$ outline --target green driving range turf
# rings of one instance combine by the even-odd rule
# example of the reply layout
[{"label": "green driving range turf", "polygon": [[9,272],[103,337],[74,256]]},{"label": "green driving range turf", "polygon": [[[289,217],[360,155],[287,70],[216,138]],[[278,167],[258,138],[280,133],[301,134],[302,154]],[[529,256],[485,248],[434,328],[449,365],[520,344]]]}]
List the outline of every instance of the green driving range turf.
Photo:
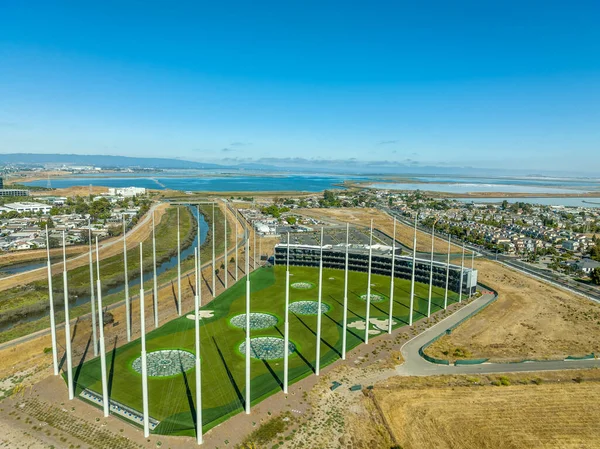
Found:
[{"label": "green driving range turf", "polygon": [[[203,430],[207,430],[243,409],[245,386],[245,358],[239,348],[246,338],[244,329],[231,323],[231,319],[245,312],[245,277],[201,309],[205,311],[213,311],[213,317],[201,319]],[[194,435],[195,370],[186,362],[174,371],[178,374],[149,377],[149,411],[151,417],[161,421],[153,433],[183,435]],[[317,308],[309,301],[318,301],[318,268],[290,267],[290,282],[310,282],[314,287],[306,289],[290,289],[290,302],[307,301],[296,306],[297,313],[290,312],[290,340],[294,351],[289,358],[289,378],[291,383],[313,373],[315,363]],[[251,274],[251,312],[265,313],[278,318],[275,326],[252,330],[252,337],[283,337],[283,325],[285,293],[285,266],[260,268]],[[321,341],[321,368],[341,357],[344,278],[343,270],[323,269],[323,301],[330,309],[323,314]],[[134,363],[140,355],[140,340],[138,339],[107,354],[109,394],[112,399],[137,410],[142,410],[141,376],[134,368]],[[187,317],[192,311],[147,334],[147,352],[179,349],[195,353],[194,320]],[[283,359],[264,360],[251,358],[251,380],[252,404],[282,390],[283,370]],[[366,303],[361,297],[367,291],[367,273],[349,272],[348,323],[364,322]],[[77,395],[84,387],[101,394],[100,359],[96,358],[74,369],[74,376],[77,386]],[[384,321],[388,318],[390,278],[372,274],[372,292],[385,300],[371,304],[370,318]],[[406,325],[408,321],[410,280],[396,279],[394,298],[394,328]],[[428,297],[428,285],[415,283],[414,321],[426,316]],[[356,327],[347,327],[347,350],[363,343],[364,324],[362,330]],[[433,287],[432,313],[439,310],[443,304],[444,289]],[[387,331],[387,322],[370,325],[372,339]],[[256,314],[257,327],[269,326],[275,320]],[[449,291],[449,302],[457,302],[458,294]],[[177,363],[176,357],[172,356],[164,364]],[[157,368],[156,372],[167,373],[172,371]],[[106,341],[107,348],[113,347],[113,342]],[[268,342],[279,342],[273,339],[262,339]],[[171,297],[159,300],[173,301]]]}]

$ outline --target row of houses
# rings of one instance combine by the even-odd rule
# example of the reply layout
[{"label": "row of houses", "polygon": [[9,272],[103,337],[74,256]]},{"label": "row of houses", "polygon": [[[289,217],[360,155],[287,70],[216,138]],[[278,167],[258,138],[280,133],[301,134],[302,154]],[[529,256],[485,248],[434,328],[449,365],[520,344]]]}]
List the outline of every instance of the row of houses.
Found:
[{"label": "row of houses", "polygon": [[[51,217],[53,225],[49,230],[48,238],[62,241],[64,233],[67,246],[80,244],[86,241],[91,229],[92,238],[104,239],[109,236],[111,227],[120,226],[124,220],[128,223],[139,211],[139,207],[130,209],[115,209],[107,220],[89,223],[91,218],[88,214],[71,214],[55,215]],[[40,227],[40,218],[24,217],[10,219],[0,219],[0,251],[11,251],[28,250],[46,247],[46,230]]]}]

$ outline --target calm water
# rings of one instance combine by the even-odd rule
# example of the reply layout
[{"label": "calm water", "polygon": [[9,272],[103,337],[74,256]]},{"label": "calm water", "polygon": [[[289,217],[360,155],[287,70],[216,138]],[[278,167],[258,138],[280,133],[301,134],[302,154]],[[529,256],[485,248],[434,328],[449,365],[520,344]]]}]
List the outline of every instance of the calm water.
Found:
[{"label": "calm water", "polygon": [[523,178],[511,177],[462,177],[458,176],[454,177],[440,176],[419,176],[410,178],[420,182],[431,183],[441,183],[460,184],[479,185],[483,184],[490,185],[510,185],[529,186],[570,188],[589,188],[592,190],[596,190],[600,189],[600,179],[586,178],[532,177]]},{"label": "calm water", "polygon": [[510,203],[519,202],[544,205],[553,206],[580,207],[595,208],[600,208],[600,198],[555,198],[541,197],[539,198],[483,198],[479,199],[463,198],[455,198],[455,200],[467,203],[487,204],[488,203],[500,203],[505,200]]},{"label": "calm water", "polygon": [[541,194],[562,193],[585,193],[597,189],[589,188],[563,188],[546,186],[511,184],[468,183],[390,183],[373,183],[369,186],[376,189],[391,190],[416,190],[455,193],[476,193],[495,192],[518,193],[537,193]]},{"label": "calm water", "polygon": [[[98,177],[84,176],[51,179],[51,185],[55,188],[63,188],[77,186],[95,185],[110,187],[127,187],[132,186],[153,189],[169,189],[185,191],[237,191],[241,192],[264,191],[296,191],[317,192],[327,189],[335,188],[337,184],[347,180],[362,181],[370,178],[329,175],[302,175],[298,174],[275,176],[260,175],[252,176],[244,175],[218,176],[184,177],[167,176],[160,174],[153,176],[146,174],[142,176],[115,175]],[[47,180],[39,180],[26,183],[26,185],[43,187],[47,186]]]},{"label": "calm water", "polygon": [[[48,314],[47,310],[39,313],[31,314],[24,318],[22,318],[17,321],[0,323],[0,333],[9,329],[20,323],[24,323],[38,320]],[[137,272],[129,272],[129,286],[131,295],[135,295],[139,291],[140,279],[139,271]],[[177,254],[168,260],[157,266],[157,276],[168,270],[177,266]],[[188,257],[193,256],[198,241],[196,237],[188,247],[182,249],[181,254],[181,259],[184,260]],[[208,226],[202,214],[200,214],[200,232],[201,242],[204,243],[208,233]],[[78,306],[90,302],[90,295],[82,295],[77,298],[75,302],[70,302],[71,307]],[[125,287],[124,284],[103,291],[103,296],[106,296],[124,291]],[[152,280],[153,276],[152,266],[148,266],[144,275],[144,282]],[[190,207],[190,212],[198,219],[198,213],[196,207]],[[36,268],[47,265],[43,263]]]},{"label": "calm water", "polygon": [[[478,193],[495,192],[518,193],[538,193],[542,194],[563,193],[582,193],[600,190],[600,179],[586,178],[528,177],[483,177],[451,176],[410,176],[407,183],[399,182],[374,182],[371,187],[382,189],[397,190],[417,190],[456,193]],[[420,181],[420,183],[410,182],[411,180]]]}]

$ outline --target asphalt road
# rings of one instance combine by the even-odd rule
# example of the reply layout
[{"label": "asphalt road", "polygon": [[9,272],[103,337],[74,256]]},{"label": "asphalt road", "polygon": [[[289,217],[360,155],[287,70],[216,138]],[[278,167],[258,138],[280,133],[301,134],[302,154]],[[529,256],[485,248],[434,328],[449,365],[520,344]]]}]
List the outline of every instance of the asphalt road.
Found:
[{"label": "asphalt road", "polygon": [[399,375],[408,376],[422,376],[456,374],[483,374],[517,372],[525,372],[572,369],[591,368],[600,367],[600,360],[593,359],[569,361],[565,360],[537,361],[518,363],[486,363],[475,365],[443,365],[431,363],[420,356],[419,351],[424,345],[456,324],[469,314],[486,306],[495,299],[493,294],[485,294],[407,342],[402,346],[401,351],[405,362],[396,368]]}]

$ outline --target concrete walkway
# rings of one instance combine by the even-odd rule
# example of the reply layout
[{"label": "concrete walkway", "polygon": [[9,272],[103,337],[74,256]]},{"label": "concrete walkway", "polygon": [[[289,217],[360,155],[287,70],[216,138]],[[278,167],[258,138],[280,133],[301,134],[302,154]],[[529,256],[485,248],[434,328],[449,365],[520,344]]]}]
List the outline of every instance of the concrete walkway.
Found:
[{"label": "concrete walkway", "polygon": [[557,370],[591,368],[600,367],[600,360],[591,359],[587,360],[559,360],[537,361],[518,363],[486,363],[474,365],[443,365],[431,363],[420,356],[419,350],[430,341],[450,328],[471,313],[483,308],[494,300],[495,294],[485,294],[407,342],[400,348],[405,361],[402,365],[396,367],[397,374],[405,376],[420,376],[456,374],[479,374]]}]

